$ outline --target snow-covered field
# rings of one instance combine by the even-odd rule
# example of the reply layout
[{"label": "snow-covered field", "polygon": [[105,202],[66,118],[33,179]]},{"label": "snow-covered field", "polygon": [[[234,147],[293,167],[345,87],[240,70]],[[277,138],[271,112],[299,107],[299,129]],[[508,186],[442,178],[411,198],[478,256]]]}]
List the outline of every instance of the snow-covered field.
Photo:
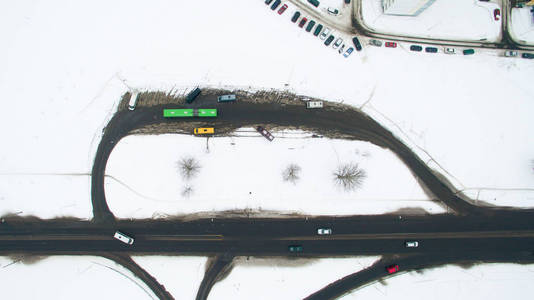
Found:
[{"label": "snow-covered field", "polygon": [[513,8],[511,13],[510,32],[512,33],[512,37],[517,41],[521,43],[530,44],[534,44],[534,17],[532,12],[529,11],[533,8],[531,7],[526,7],[522,8]]},{"label": "snow-covered field", "polygon": [[[109,207],[117,217],[130,217],[143,218],[155,216],[236,209],[269,210],[309,214],[334,215],[367,214],[389,212],[406,207],[420,207],[431,213],[446,212],[442,207],[430,201],[405,165],[391,152],[365,142],[310,138],[311,134],[300,131],[273,132],[275,138],[273,142],[268,141],[251,128],[245,128],[239,131],[239,137],[217,137],[209,139],[184,135],[130,136],[120,141],[110,156],[106,173],[106,194]],[[356,163],[368,174],[360,188],[347,192],[335,184],[333,174],[340,165]],[[199,174],[191,179],[184,179],[178,171],[177,162],[186,157],[193,157],[200,165]],[[299,180],[294,183],[282,181],[282,172],[292,163],[300,166]],[[185,187],[192,187],[191,195],[182,195]]]},{"label": "snow-covered field", "polygon": [[392,34],[433,38],[437,38],[472,41],[478,40],[497,41],[501,33],[501,21],[494,21],[493,10],[500,7],[496,2],[488,2],[457,0],[436,1],[416,17],[406,16],[395,16],[383,14],[383,10],[381,6],[381,0],[362,0],[362,13],[363,21],[368,27],[380,32]]}]

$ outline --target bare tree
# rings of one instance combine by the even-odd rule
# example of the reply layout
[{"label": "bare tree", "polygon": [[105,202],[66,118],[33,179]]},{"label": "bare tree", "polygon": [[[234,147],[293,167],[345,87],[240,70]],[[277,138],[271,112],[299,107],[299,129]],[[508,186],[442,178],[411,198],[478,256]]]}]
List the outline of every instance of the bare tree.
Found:
[{"label": "bare tree", "polygon": [[294,185],[300,178],[299,174],[301,170],[301,167],[293,163],[290,163],[282,173],[283,179],[284,181],[293,183]]},{"label": "bare tree", "polygon": [[367,177],[366,171],[359,167],[357,163],[349,163],[338,166],[336,172],[333,172],[334,178],[335,183],[346,191],[352,191],[362,186],[363,180]]},{"label": "bare tree", "polygon": [[193,192],[193,188],[191,186],[187,185],[183,188],[183,189],[181,193],[181,194],[183,197],[188,198]]},{"label": "bare tree", "polygon": [[195,158],[191,157],[184,157],[179,161],[177,163],[177,168],[181,175],[185,180],[189,180],[196,176],[199,172],[201,167],[197,160]]}]

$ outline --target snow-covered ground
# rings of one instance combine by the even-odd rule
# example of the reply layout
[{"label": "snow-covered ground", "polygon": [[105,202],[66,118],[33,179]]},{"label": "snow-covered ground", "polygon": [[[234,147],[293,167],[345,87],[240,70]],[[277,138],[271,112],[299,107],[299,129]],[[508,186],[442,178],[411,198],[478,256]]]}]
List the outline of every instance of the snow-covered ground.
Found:
[{"label": "snow-covered ground", "polygon": [[133,273],[112,261],[100,257],[88,256],[59,256],[47,257],[40,261],[23,263],[16,257],[11,258],[0,256],[0,282],[2,282],[2,298],[7,299],[140,299],[158,299],[154,293],[141,281]]},{"label": "snow-covered ground", "polygon": [[513,8],[511,12],[510,32],[515,40],[521,43],[528,44],[534,44],[534,14],[530,11],[533,7],[525,7],[523,8]]},{"label": "snow-covered ground", "polygon": [[456,266],[447,266],[426,270],[421,273],[413,271],[386,278],[383,282],[376,282],[342,297],[339,299],[346,300],[359,299],[374,300],[391,298],[410,299],[433,299],[438,300],[461,299],[486,299],[490,300],[507,299],[522,299],[528,296],[534,277],[534,265],[496,264],[483,264],[467,269]]},{"label": "snow-covered ground", "polygon": [[[390,212],[404,207],[420,207],[431,213],[446,212],[442,207],[428,199],[408,169],[393,153],[366,142],[310,138],[311,134],[300,131],[273,132],[275,138],[273,142],[268,141],[251,128],[240,129],[239,137],[217,137],[208,139],[208,151],[206,139],[185,135],[130,136],[120,141],[112,153],[106,172],[106,194],[109,207],[117,217],[130,217],[143,218],[155,216],[236,209],[269,210],[309,214],[342,215]],[[333,173],[342,165],[356,162],[367,174],[360,189],[348,192],[335,185]],[[187,156],[197,160],[200,166],[199,175],[187,181],[180,175],[176,163]],[[298,181],[293,184],[282,180],[282,173],[291,162],[301,168]],[[181,195],[186,186],[193,188],[190,195]]]},{"label": "snow-covered ground", "polygon": [[206,264],[207,258],[203,257],[198,257],[158,256],[133,256],[132,259],[146,271],[159,281],[159,283],[164,286],[167,291],[177,299],[195,299],[199,287],[205,273]]},{"label": "snow-covered ground", "polygon": [[496,41],[500,38],[501,30],[501,20],[498,21],[494,20],[493,11],[500,6],[494,2],[488,2],[457,0],[436,1],[416,17],[408,16],[396,16],[383,14],[383,10],[381,6],[381,0],[362,0],[362,15],[363,21],[369,28],[383,33],[434,38],[439,38],[457,40],[474,41],[479,40]]},{"label": "snow-covered ground", "polygon": [[239,257],[230,273],[224,280],[217,283],[213,288],[209,296],[209,300],[236,299],[301,299],[336,280],[372,265],[380,257],[368,257],[313,259],[298,259],[277,261],[272,259],[250,258]]}]

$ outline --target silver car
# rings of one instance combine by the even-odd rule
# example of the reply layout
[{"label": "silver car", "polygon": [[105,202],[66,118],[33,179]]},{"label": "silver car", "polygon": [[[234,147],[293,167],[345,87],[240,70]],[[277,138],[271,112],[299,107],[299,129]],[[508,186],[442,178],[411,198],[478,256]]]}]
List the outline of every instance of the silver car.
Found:
[{"label": "silver car", "polygon": [[321,33],[319,37],[320,37],[321,40],[325,40],[328,35],[330,34],[330,30],[329,28],[325,28],[323,32]]},{"label": "silver car", "polygon": [[345,48],[345,44],[344,44],[339,48],[338,52],[339,54],[343,53],[343,52]]},{"label": "silver car", "polygon": [[373,39],[371,39],[370,41],[369,39],[369,44],[370,44],[377,47],[381,47],[382,45],[382,41]]},{"label": "silver car", "polygon": [[342,44],[343,40],[342,38],[339,38],[334,42],[333,47],[335,49],[336,49]]},{"label": "silver car", "polygon": [[332,233],[332,229],[330,228],[321,228],[317,229],[317,234],[320,235],[331,235]]},{"label": "silver car", "polygon": [[413,248],[418,247],[418,242],[416,241],[407,241],[406,243],[405,241],[405,246],[409,248]]},{"label": "silver car", "polygon": [[516,57],[518,56],[518,52],[517,51],[509,50],[504,52],[505,57]]},{"label": "silver car", "polygon": [[456,52],[454,48],[451,48],[448,47],[444,48],[444,53],[449,54],[455,54]]}]

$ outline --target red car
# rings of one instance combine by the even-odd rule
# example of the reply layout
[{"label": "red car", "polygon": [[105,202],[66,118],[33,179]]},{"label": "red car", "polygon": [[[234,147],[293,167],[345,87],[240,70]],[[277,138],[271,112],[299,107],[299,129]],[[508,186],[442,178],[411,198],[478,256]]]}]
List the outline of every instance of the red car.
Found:
[{"label": "red car", "polygon": [[495,9],[494,12],[494,18],[496,21],[500,20],[500,9]]},{"label": "red car", "polygon": [[386,42],[385,44],[385,48],[386,47],[396,48],[397,47],[397,43],[395,42]]},{"label": "red car", "polygon": [[298,25],[301,29],[305,24],[307,22],[307,18],[305,16],[304,19],[303,17]]},{"label": "red car", "polygon": [[387,265],[386,269],[388,273],[388,274],[392,274],[397,272],[399,269],[398,265],[396,264],[388,266]]},{"label": "red car", "polygon": [[286,5],[285,3],[278,11],[279,16],[280,15],[285,12],[285,11],[288,7],[287,3]]}]

